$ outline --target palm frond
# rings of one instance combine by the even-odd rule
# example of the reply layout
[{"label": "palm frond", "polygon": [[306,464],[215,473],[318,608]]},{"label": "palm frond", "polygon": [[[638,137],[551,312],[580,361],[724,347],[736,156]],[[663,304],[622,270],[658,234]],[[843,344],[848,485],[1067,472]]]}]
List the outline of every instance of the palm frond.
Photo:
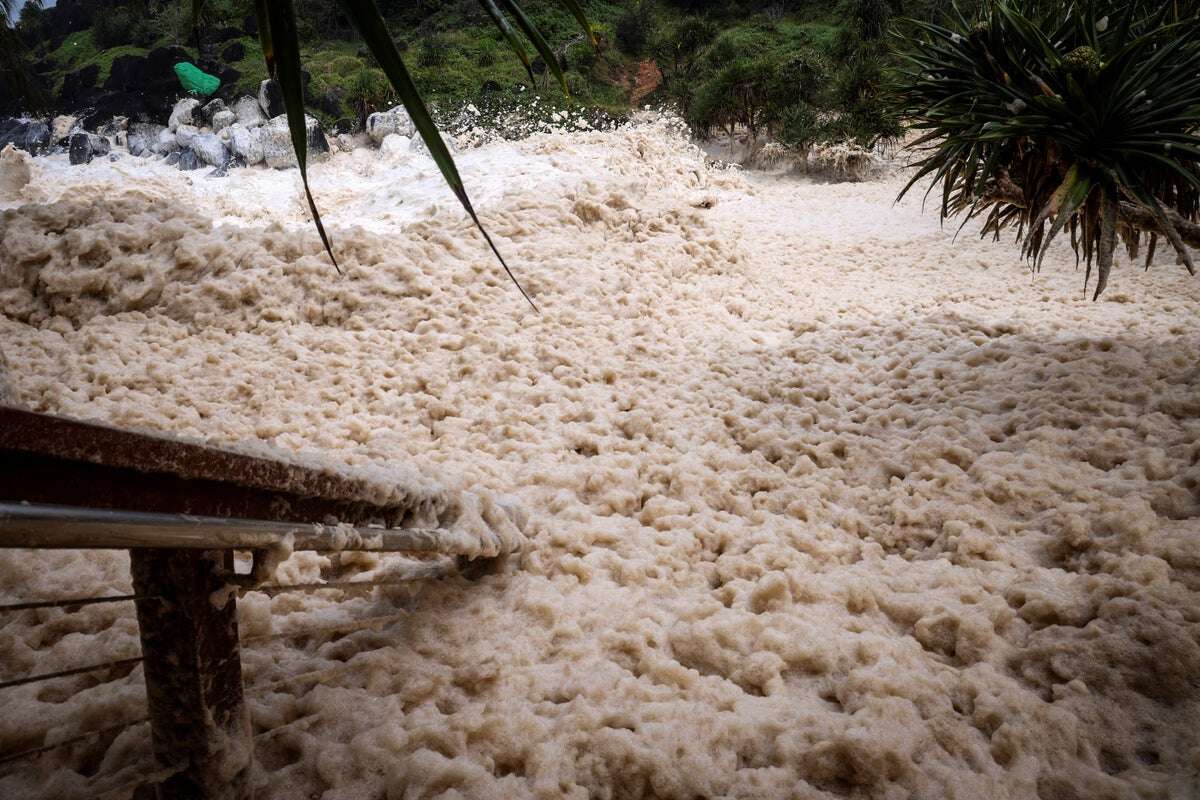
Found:
[{"label": "palm frond", "polygon": [[[524,297],[536,311],[537,306],[516,278],[478,217],[454,162],[389,33],[374,0],[339,0],[340,7],[364,41],[404,105],[443,177],[505,271]],[[254,0],[262,48],[269,72],[280,83],[289,128],[310,210],[325,248],[336,268],[337,262],[308,185],[307,170],[307,137],[301,77],[301,64],[293,0]],[[514,0],[500,0],[558,79],[565,93],[569,89],[557,59],[540,33]],[[523,47],[505,16],[492,0],[480,0],[484,7],[532,77],[532,69]],[[573,0],[560,0],[575,16],[591,41],[595,42],[594,34],[579,4]],[[204,0],[193,0],[193,11],[197,13]]]},{"label": "palm frond", "polygon": [[1175,13],[1168,4],[1146,0],[1050,4],[1013,0],[990,0],[973,26],[961,17],[941,25],[910,20],[897,93],[899,110],[922,135],[910,148],[920,151],[915,177],[901,190],[901,197],[924,177],[941,186],[941,216],[984,217],[984,236],[1015,226],[1025,255],[1037,270],[1050,244],[1061,231],[1070,230],[1074,251],[1087,262],[1086,283],[1096,262],[1096,298],[1105,288],[1113,261],[1114,237],[1122,237],[1131,253],[1136,251],[1140,233],[1162,234],[1174,246],[1183,264],[1193,268],[1185,243],[1200,244],[1200,137],[1200,19]]}]

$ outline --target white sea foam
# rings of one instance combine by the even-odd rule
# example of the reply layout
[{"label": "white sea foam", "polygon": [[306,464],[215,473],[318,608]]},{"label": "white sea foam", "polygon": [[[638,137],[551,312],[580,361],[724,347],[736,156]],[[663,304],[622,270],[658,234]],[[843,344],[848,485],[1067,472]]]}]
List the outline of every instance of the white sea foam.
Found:
[{"label": "white sea foam", "polygon": [[[555,132],[463,150],[458,164],[484,221],[543,313],[532,313],[503,275],[428,161],[342,153],[313,168],[313,187],[345,274],[335,275],[309,225],[295,171],[241,170],[217,180],[129,158],[79,167],[40,158],[0,219],[0,336],[15,399],[33,408],[211,439],[321,452],[345,466],[400,465],[506,502],[532,540],[517,564],[476,581],[448,578],[412,594],[247,596],[240,602],[243,636],[406,611],[385,629],[248,646],[244,657],[255,728],[263,798],[1196,797],[1200,654],[1200,338],[1200,285],[1165,259],[1148,272],[1119,265],[1101,302],[1088,302],[1068,254],[1057,248],[1032,278],[1013,247],[943,230],[916,198],[892,205],[900,181],[822,185],[711,168],[667,121],[644,120],[614,131]],[[137,650],[131,609],[96,605],[74,615],[47,609],[3,618],[0,649],[6,675],[48,671]],[[18,749],[108,724],[141,707],[141,671],[98,687],[86,676],[5,691],[0,750]],[[0,589],[7,600],[129,588],[125,557],[111,554],[0,554]],[[0,778],[0,795],[60,797],[86,786],[85,767],[117,770],[148,752],[145,727],[49,756]],[[279,567],[280,580],[314,581],[329,560],[299,552]],[[344,557],[342,567],[371,578],[389,565],[374,556]],[[326,669],[323,681],[261,687],[286,676]]]}]

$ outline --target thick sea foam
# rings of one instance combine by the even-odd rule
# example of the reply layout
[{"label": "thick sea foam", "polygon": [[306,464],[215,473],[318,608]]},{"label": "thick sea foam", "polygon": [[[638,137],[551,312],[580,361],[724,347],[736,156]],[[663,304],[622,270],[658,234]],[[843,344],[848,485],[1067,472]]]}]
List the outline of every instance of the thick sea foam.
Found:
[{"label": "thick sea foam", "polygon": [[[313,167],[313,188],[344,272],[336,275],[311,227],[295,171],[240,170],[221,180],[127,157],[81,167],[9,154],[0,166],[0,337],[11,400],[34,409],[215,441],[314,453],[336,468],[391,470],[416,487],[502,503],[524,531],[525,549],[496,574],[431,582],[409,593],[246,595],[239,607],[262,798],[342,800],[444,798],[1197,798],[1200,787],[1200,284],[1164,257],[1147,274],[1122,260],[1100,302],[1089,302],[1069,251],[1056,249],[1033,278],[1014,247],[943,229],[917,198],[893,205],[901,180],[822,185],[711,167],[669,120],[648,117],[611,131],[550,132],[461,151],[458,163],[483,220],[542,313],[533,313],[504,275],[426,158],[355,150]],[[107,604],[78,611],[38,610],[0,617],[0,659],[6,676],[50,671],[138,652],[132,608]],[[4,691],[0,750],[37,746],[142,714],[141,668],[106,684],[89,674]],[[98,793],[149,758],[144,724],[1,770],[0,796],[62,798]],[[130,590],[124,553],[0,553],[0,597],[14,600]],[[310,582],[332,572],[329,559],[299,552],[280,567],[280,580]],[[386,620],[359,632],[268,638],[365,616]],[[388,569],[389,559],[344,556],[339,574],[368,579]]]}]

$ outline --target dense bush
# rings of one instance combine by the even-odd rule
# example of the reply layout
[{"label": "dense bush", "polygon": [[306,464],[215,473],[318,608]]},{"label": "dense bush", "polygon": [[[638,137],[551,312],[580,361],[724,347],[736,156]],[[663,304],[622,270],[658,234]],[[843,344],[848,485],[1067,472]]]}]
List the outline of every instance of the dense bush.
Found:
[{"label": "dense bush", "polygon": [[128,44],[133,41],[133,34],[135,27],[135,18],[129,9],[120,8],[108,10],[97,15],[92,28],[92,41],[98,49],[106,49]]},{"label": "dense bush", "polygon": [[644,54],[651,40],[655,22],[652,4],[644,0],[623,14],[617,19],[614,32],[616,44],[620,50],[631,55],[640,56]]}]

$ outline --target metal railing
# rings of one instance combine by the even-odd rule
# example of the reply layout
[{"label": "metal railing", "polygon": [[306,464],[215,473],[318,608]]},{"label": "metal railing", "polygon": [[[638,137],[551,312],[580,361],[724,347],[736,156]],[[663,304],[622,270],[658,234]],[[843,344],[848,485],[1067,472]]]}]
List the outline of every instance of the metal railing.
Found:
[{"label": "metal railing", "polygon": [[[129,551],[132,593],[113,596],[26,599],[0,607],[0,614],[60,607],[69,613],[96,604],[133,602],[138,620],[141,654],[39,674],[1,677],[0,690],[90,673],[126,676],[140,664],[143,668],[147,708],[125,720],[68,738],[0,755],[0,766],[38,758],[49,752],[149,722],[154,764],[116,788],[97,786],[99,797],[148,783],[158,798],[243,800],[252,796],[253,741],[242,673],[241,647],[279,639],[347,633],[393,623],[403,615],[389,614],[297,631],[241,637],[238,630],[237,599],[248,590],[274,594],[328,590],[355,592],[443,576],[457,569],[452,539],[438,530],[381,527],[376,520],[397,517],[400,511],[346,498],[352,489],[321,473],[296,481],[296,467],[271,472],[273,462],[191,444],[0,407],[0,548],[75,549],[120,549]],[[271,582],[265,566],[287,550],[400,552],[444,558],[420,561],[383,579],[283,585]],[[141,508],[90,506],[107,498],[95,489],[132,480],[146,488]],[[249,688],[256,693],[329,678],[347,666],[273,678]],[[250,551],[253,565],[248,575],[235,570],[234,551]],[[246,518],[223,513],[231,509],[269,511],[275,518]],[[326,490],[327,499],[296,492],[296,484]],[[309,522],[330,517],[345,520],[336,526]]]}]

